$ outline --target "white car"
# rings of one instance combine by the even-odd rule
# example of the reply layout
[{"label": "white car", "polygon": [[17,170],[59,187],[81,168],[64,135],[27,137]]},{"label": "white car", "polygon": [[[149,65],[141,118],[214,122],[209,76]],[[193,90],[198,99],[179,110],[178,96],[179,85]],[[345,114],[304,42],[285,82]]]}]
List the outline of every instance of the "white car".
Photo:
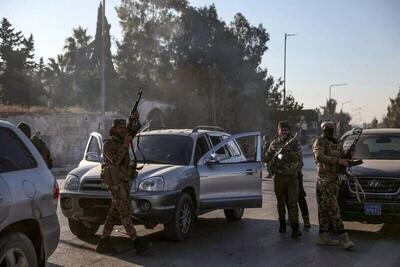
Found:
[{"label": "white car", "polygon": [[58,245],[60,234],[60,226],[56,212],[59,195],[59,190],[57,182],[36,148],[30,140],[18,129],[13,124],[0,120],[0,245],[0,266],[24,266],[28,267],[45,266],[46,260],[54,251]]},{"label": "white car", "polygon": [[[167,237],[175,241],[182,241],[187,240],[192,232],[195,221],[195,216],[217,209],[223,209],[228,220],[238,220],[242,217],[244,209],[262,207],[261,174],[262,170],[260,133],[254,132],[230,135],[218,127],[202,127],[192,129],[168,129],[143,132],[140,137],[140,150],[135,144],[135,152],[138,157],[139,165],[144,164],[133,184],[131,190],[132,216],[136,224],[143,224],[147,227],[153,227],[157,224],[164,224]],[[97,133],[92,133],[88,141],[84,157],[78,168],[71,171],[66,179],[65,186],[61,194],[61,208],[63,213],[68,219],[71,232],[80,237],[94,235],[105,219],[110,206],[110,195],[100,178],[102,155],[102,136]]]}]

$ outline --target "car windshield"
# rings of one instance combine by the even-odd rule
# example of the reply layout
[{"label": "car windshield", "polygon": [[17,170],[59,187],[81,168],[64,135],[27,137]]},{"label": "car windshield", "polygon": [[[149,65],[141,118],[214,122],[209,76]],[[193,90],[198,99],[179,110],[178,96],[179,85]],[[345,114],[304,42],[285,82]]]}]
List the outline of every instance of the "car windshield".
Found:
[{"label": "car windshield", "polygon": [[139,149],[137,143],[138,138],[137,137],[134,139],[134,143],[135,153],[139,162],[154,163],[162,164],[185,165],[189,165],[191,157],[193,146],[193,142],[192,138],[187,136],[171,135],[145,135],[139,137]]},{"label": "car windshield", "polygon": [[[383,159],[400,160],[400,135],[388,134],[378,134],[372,135],[362,135],[356,145],[355,153],[353,158],[364,159]],[[345,139],[343,146],[343,149],[346,151],[351,145],[354,142],[355,136],[350,136]]]}]

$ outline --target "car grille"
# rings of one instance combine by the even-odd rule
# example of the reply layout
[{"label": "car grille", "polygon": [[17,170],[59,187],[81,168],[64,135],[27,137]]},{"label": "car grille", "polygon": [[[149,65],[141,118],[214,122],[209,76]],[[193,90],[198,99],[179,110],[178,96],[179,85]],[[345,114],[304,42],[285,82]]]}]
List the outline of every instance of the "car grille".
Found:
[{"label": "car grille", "polygon": [[111,199],[107,199],[87,198],[81,198],[83,199],[79,199],[79,203],[80,207],[84,208],[88,208],[105,207],[110,207],[111,205]]},{"label": "car grille", "polygon": [[95,199],[81,198],[83,199],[79,199],[79,205],[83,210],[83,216],[101,218],[105,218],[107,215],[110,209],[111,203],[111,199]]},{"label": "car grille", "polygon": [[[399,192],[400,188],[400,178],[380,178],[372,177],[366,178],[362,177],[364,178],[358,178],[358,180],[363,189],[365,193],[380,194],[395,194]],[[355,180],[351,179],[348,182],[349,188],[350,186],[351,191],[355,192],[355,186],[354,181]]]},{"label": "car grille", "polygon": [[81,183],[80,190],[83,191],[108,191],[107,186],[99,179],[94,180],[88,179],[89,180],[85,180]]}]

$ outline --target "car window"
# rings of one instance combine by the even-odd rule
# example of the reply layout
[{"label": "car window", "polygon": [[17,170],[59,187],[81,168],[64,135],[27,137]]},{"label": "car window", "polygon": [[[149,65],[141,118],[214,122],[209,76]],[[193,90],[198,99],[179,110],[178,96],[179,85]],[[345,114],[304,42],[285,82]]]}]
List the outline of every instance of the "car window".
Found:
[{"label": "car window", "polygon": [[[386,134],[369,134],[367,135],[361,135],[356,145],[355,149],[354,158],[361,159],[389,159],[396,160],[400,159],[400,135]],[[343,150],[346,152],[353,142],[354,142],[355,136],[349,136],[344,140],[343,145]]]},{"label": "car window", "polygon": [[242,155],[241,154],[241,153],[236,143],[233,140],[229,142],[228,141],[227,146],[230,152],[233,157],[238,156]]},{"label": "car window", "polygon": [[[143,135],[139,138],[135,138],[133,143],[134,151],[136,155],[139,162],[143,162],[144,161],[148,163],[179,165],[189,165],[192,154],[193,146],[193,139],[187,136],[173,135]],[[139,139],[139,146],[137,143]]]},{"label": "car window", "polygon": [[89,144],[87,151],[87,153],[97,153],[99,156],[101,153],[98,141],[97,142],[97,138],[96,138],[92,136],[91,136]]},{"label": "car window", "polygon": [[0,127],[0,148],[1,146],[0,155],[0,173],[13,171],[34,168],[38,165],[37,164],[31,153],[25,145],[13,131],[4,127]]},{"label": "car window", "polygon": [[206,139],[204,136],[202,136],[197,139],[195,150],[194,161],[195,165],[203,155],[208,152],[210,148]]},{"label": "car window", "polygon": [[257,136],[248,136],[244,137],[236,139],[236,143],[240,148],[247,162],[248,161],[255,161],[257,156]]},{"label": "car window", "polygon": [[[213,146],[213,147],[217,145],[223,140],[221,136],[209,136],[212,144]],[[226,153],[224,149],[224,147],[220,148],[220,149],[216,151],[216,154],[224,155]]]},{"label": "car window", "polygon": [[252,162],[256,161],[257,153],[257,146],[258,142],[257,140],[258,136],[254,135],[255,136],[248,136],[237,138],[228,142],[225,146],[225,149],[229,151],[229,155],[224,159],[219,159],[221,163],[233,163],[248,162]]}]

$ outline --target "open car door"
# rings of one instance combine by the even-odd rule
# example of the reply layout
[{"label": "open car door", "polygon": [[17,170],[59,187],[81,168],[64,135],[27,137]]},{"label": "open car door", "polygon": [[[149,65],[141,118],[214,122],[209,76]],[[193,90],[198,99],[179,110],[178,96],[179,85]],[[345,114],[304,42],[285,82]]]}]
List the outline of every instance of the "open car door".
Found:
[{"label": "open car door", "polygon": [[261,138],[259,132],[249,132],[227,137],[205,154],[198,162],[197,166],[200,176],[200,206],[202,210],[209,209],[248,208],[262,207],[262,183]]},{"label": "open car door", "polygon": [[90,135],[85,149],[84,156],[80,164],[80,165],[84,164],[85,165],[91,164],[96,165],[102,162],[102,146],[103,142],[101,134],[96,132],[92,132]]}]

